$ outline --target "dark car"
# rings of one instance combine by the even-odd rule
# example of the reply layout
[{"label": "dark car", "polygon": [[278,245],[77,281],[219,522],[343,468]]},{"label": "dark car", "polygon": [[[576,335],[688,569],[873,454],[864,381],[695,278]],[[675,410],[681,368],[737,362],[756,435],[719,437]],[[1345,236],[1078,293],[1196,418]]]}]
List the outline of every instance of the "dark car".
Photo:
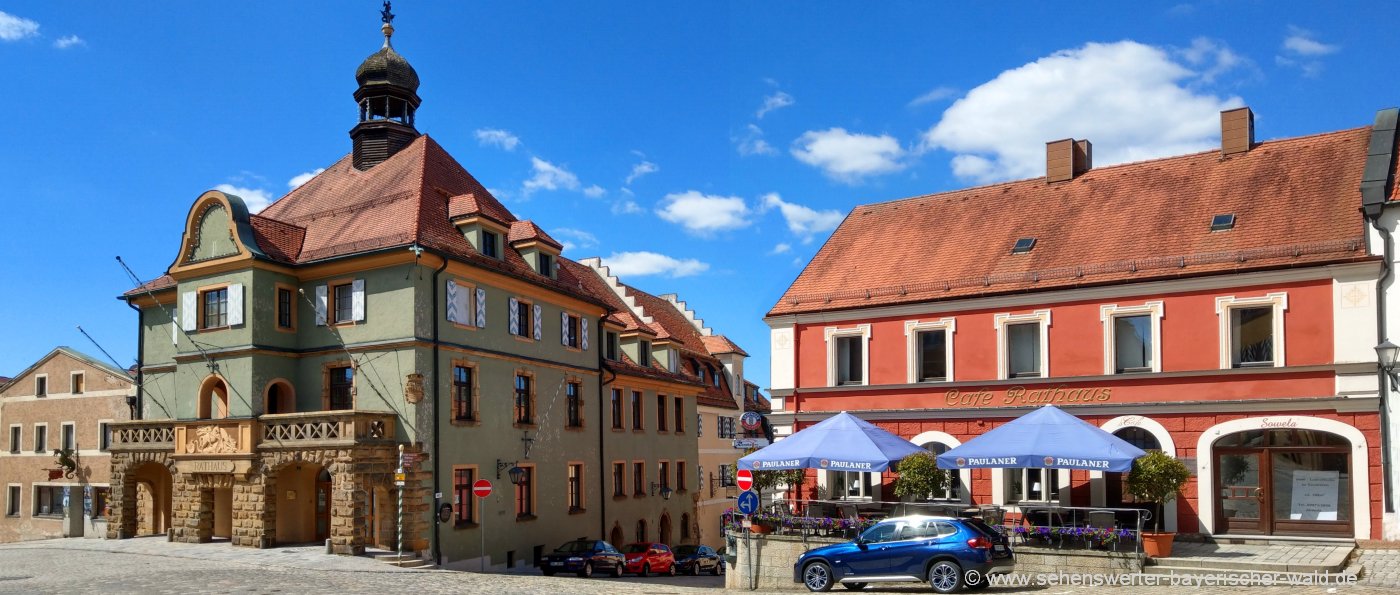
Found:
[{"label": "dark car", "polygon": [[724,571],[724,563],[719,554],[713,549],[703,545],[680,545],[673,548],[673,552],[678,572],[685,574],[696,575],[706,572],[715,575],[721,575]]},{"label": "dark car", "polygon": [[667,545],[659,543],[642,542],[623,545],[622,552],[625,557],[626,571],[641,576],[646,576],[652,572],[674,576],[677,572],[674,555]]},{"label": "dark car", "polygon": [[922,516],[909,516],[887,519],[867,529],[854,541],[811,550],[802,555],[794,565],[794,582],[803,583],[810,591],[829,591],[837,582],[850,589],[861,589],[871,582],[926,582],[938,593],[954,593],[964,588],[979,589],[988,587],[987,575],[1010,573],[1014,568],[1014,555],[1005,535],[976,519]]},{"label": "dark car", "polygon": [[540,560],[540,568],[547,577],[559,572],[574,572],[583,577],[591,577],[595,572],[609,572],[615,577],[622,576],[625,562],[623,554],[606,541],[585,539],[581,538],[564,544]]}]

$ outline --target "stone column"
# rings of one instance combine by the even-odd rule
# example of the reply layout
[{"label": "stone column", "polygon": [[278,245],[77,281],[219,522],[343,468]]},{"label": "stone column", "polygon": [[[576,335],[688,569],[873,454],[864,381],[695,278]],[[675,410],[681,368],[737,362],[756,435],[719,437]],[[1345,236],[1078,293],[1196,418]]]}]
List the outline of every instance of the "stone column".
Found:
[{"label": "stone column", "polygon": [[232,544],[238,546],[265,548],[275,545],[276,512],[275,478],[262,474],[256,474],[252,479],[235,482],[233,489],[233,527]]},{"label": "stone column", "polygon": [[136,481],[129,475],[130,455],[126,453],[113,453],[111,457],[110,498],[111,519],[108,520],[107,539],[124,539],[134,537],[138,531],[138,521]]},{"label": "stone column", "polygon": [[367,530],[367,495],[360,483],[358,474],[348,471],[351,465],[347,463],[337,463],[331,467],[333,479],[330,536],[333,554],[362,555],[365,549]]},{"label": "stone column", "polygon": [[204,543],[212,540],[214,517],[214,498],[213,489],[204,487],[192,479],[191,474],[182,473],[173,485],[172,541],[187,543]]}]

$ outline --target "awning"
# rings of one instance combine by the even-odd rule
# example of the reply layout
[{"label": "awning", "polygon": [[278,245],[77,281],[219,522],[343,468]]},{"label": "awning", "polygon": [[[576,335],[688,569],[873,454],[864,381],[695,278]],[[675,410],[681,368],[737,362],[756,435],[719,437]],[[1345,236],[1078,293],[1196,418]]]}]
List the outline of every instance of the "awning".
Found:
[{"label": "awning", "polygon": [[1122,472],[1130,470],[1133,460],[1145,455],[1144,451],[1097,427],[1054,406],[1047,405],[994,429],[938,456],[938,467],[946,469],[981,468],[1059,468]]},{"label": "awning", "polygon": [[777,441],[771,445],[739,459],[739,468],[754,470],[782,470],[810,468],[836,471],[879,472],[888,469],[890,465],[912,454],[926,451],[913,443],[845,412],[841,413]]}]

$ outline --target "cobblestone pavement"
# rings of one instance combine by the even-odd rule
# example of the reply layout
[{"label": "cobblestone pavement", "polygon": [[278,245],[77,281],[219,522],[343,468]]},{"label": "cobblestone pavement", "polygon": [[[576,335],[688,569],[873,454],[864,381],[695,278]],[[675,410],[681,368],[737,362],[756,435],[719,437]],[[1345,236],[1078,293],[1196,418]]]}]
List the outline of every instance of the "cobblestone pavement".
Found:
[{"label": "cobblestone pavement", "polygon": [[1389,587],[1400,592],[1400,549],[1361,549],[1355,560],[1366,569],[1359,585],[1381,587]]},{"label": "cobblestone pavement", "polygon": [[[156,539],[112,541],[70,539],[0,545],[0,593],[156,593],[361,593],[379,595],[407,592],[417,595],[444,593],[557,594],[594,593],[690,595],[715,594],[719,582],[713,577],[587,579],[520,574],[486,574],[440,571],[401,570],[370,559],[325,555],[319,547],[263,549],[234,548],[225,544],[173,544]],[[1286,586],[1266,587],[1173,586],[1114,588],[1114,592],[1135,595],[1200,595],[1217,593],[1280,594],[1302,595],[1396,593],[1396,578],[1400,571],[1400,550],[1365,551],[1366,561],[1377,568],[1367,582],[1353,586]],[[982,593],[1038,593],[1044,595],[1075,595],[1103,591],[1103,587],[1033,586],[1018,588],[994,587]],[[929,593],[929,589],[902,585],[896,588],[868,589],[872,593]]]}]

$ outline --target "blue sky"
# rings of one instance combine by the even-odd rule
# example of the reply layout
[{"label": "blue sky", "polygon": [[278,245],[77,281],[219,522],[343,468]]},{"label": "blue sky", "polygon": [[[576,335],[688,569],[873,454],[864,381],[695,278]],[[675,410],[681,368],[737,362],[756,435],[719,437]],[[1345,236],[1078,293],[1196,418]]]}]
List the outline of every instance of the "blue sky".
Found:
[{"label": "blue sky", "polygon": [[[768,337],[761,318],[853,205],[1042,174],[1044,141],[1068,137],[1091,139],[1099,165],[1218,147],[1218,111],[1246,104],[1255,109],[1260,140],[1368,125],[1377,109],[1400,104],[1400,85],[1390,73],[1400,40],[1375,25],[1391,8],[1381,3],[1192,2],[1188,3],[927,3],[741,2],[700,4],[575,2],[427,3],[402,1],[395,6],[396,45],[423,79],[418,123],[521,217],[534,219],[564,242],[569,257],[603,256],[627,282],[654,293],[678,292],[708,324],[752,353],[747,376],[766,387]],[[0,142],[0,375],[15,374],[59,343],[96,353],[74,327],[81,324],[125,365],[135,360],[136,315],[114,297],[132,285],[112,257],[120,255],[146,280],[163,272],[175,255],[186,210],[203,190],[224,185],[254,203],[279,198],[297,177],[334,162],[350,150],[355,66],[381,44],[376,2],[154,4],[142,2],[0,2],[0,50],[10,122]]]}]

